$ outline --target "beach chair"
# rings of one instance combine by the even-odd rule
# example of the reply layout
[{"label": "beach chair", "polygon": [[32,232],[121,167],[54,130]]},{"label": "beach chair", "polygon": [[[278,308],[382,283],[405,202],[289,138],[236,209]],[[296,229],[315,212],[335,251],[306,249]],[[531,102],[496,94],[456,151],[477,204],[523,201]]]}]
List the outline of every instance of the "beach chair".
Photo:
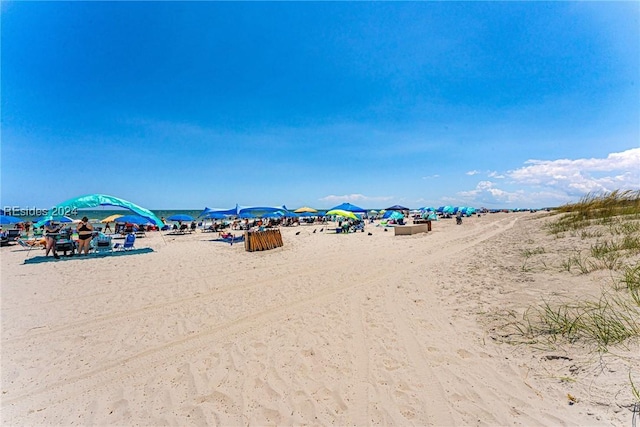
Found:
[{"label": "beach chair", "polygon": [[21,236],[21,231],[17,229],[11,229],[6,231],[5,236],[5,237],[8,241],[8,243],[16,243],[16,242]]},{"label": "beach chair", "polygon": [[124,251],[131,250],[135,249],[134,244],[136,239],[136,235],[133,233],[129,233],[125,238],[125,240],[123,244],[117,243],[114,247],[115,250]]},{"label": "beach chair", "polygon": [[100,232],[96,237],[93,238],[91,244],[93,249],[95,253],[111,252],[113,248],[112,242],[112,238]]},{"label": "beach chair", "polygon": [[65,231],[61,231],[55,243],[55,252],[62,252],[65,257],[69,251],[69,256],[73,256],[77,248],[75,241],[71,238],[71,234],[69,230]]},{"label": "beach chair", "polygon": [[17,243],[21,246],[26,248],[31,249],[35,247],[44,247],[46,242],[43,238],[41,239],[17,239]]}]

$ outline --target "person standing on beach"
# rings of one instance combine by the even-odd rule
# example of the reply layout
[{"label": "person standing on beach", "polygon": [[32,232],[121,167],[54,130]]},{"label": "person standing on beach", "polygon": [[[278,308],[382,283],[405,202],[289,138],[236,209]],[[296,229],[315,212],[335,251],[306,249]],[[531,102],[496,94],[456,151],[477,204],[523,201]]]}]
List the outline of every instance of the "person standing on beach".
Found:
[{"label": "person standing on beach", "polygon": [[78,254],[82,256],[83,249],[87,256],[90,248],[90,243],[93,236],[93,227],[88,221],[88,219],[85,215],[82,219],[77,228],[79,240],[78,243]]},{"label": "person standing on beach", "polygon": [[53,219],[47,224],[45,225],[46,249],[45,256],[48,256],[50,251],[53,251],[54,258],[59,259],[59,256],[56,251],[56,240],[61,228],[61,225],[56,223]]}]

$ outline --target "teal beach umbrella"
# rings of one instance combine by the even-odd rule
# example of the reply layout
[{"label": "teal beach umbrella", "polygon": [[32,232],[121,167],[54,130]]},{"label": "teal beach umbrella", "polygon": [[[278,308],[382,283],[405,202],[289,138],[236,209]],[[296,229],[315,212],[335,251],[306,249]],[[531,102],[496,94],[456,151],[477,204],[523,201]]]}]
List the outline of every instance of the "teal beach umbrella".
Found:
[{"label": "teal beach umbrella", "polygon": [[[125,208],[147,219],[159,227],[164,225],[161,220],[149,210],[130,202],[116,197],[102,194],[91,194],[69,199],[53,207],[49,212],[55,215],[67,215],[77,213],[77,209],[92,208],[99,206],[112,206]],[[34,225],[39,227],[44,224],[38,223]]]}]

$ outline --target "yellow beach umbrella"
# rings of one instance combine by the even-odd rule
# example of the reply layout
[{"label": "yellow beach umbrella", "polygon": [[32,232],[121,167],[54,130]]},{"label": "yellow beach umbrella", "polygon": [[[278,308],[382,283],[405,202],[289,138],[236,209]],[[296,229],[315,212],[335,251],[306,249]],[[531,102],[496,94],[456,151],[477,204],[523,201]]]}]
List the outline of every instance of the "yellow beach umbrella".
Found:
[{"label": "yellow beach umbrella", "polygon": [[118,218],[122,217],[124,215],[119,214],[115,214],[101,220],[101,223],[106,223],[113,222]]},{"label": "yellow beach umbrella", "polygon": [[326,213],[327,216],[336,215],[356,220],[360,219],[352,212],[338,209],[334,209],[327,212]]},{"label": "yellow beach umbrella", "polygon": [[295,210],[294,213],[315,213],[319,212],[317,210],[307,206],[305,206]]}]

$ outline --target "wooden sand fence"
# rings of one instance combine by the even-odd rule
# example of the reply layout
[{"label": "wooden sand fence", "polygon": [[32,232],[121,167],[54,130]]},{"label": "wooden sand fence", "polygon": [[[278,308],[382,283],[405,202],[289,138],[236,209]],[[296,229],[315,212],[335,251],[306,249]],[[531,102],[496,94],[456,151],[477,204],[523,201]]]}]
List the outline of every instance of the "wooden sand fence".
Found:
[{"label": "wooden sand fence", "polygon": [[272,230],[256,231],[249,231],[245,232],[245,250],[250,252],[268,250],[283,246],[282,236],[279,229],[270,229]]}]

